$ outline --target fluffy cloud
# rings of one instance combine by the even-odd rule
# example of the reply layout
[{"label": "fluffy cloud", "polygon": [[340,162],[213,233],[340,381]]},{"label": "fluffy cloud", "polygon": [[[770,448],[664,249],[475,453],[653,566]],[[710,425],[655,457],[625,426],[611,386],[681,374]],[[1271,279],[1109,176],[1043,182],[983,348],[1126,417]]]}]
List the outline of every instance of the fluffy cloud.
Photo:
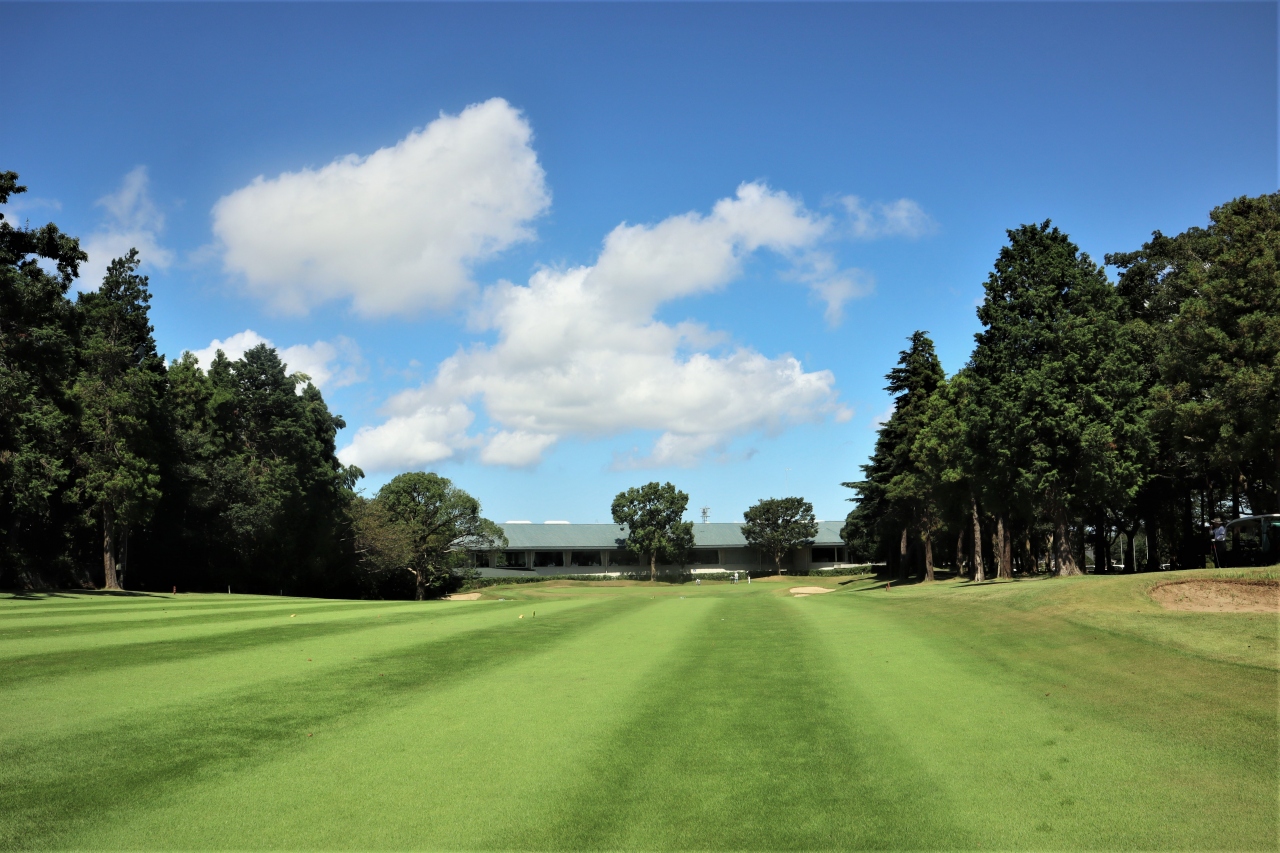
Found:
[{"label": "fluffy cloud", "polygon": [[80,289],[91,290],[100,286],[110,261],[127,254],[131,248],[136,248],[144,265],[159,270],[167,269],[173,261],[172,252],[162,247],[158,240],[164,226],[164,217],[150,197],[148,172],[145,166],[139,166],[125,175],[119,189],[95,202],[106,211],[104,224],[81,243],[90,259],[82,265],[77,285]]},{"label": "fluffy cloud", "polygon": [[916,201],[905,198],[886,203],[868,203],[856,196],[841,197],[840,202],[849,217],[850,229],[853,236],[860,239],[877,239],[891,237],[919,238],[937,230],[937,224]]},{"label": "fluffy cloud", "polygon": [[[318,388],[337,388],[363,381],[365,375],[363,358],[359,348],[354,341],[341,336],[333,342],[319,341],[312,344],[302,344],[278,349],[278,354],[289,370],[306,374]],[[203,367],[208,367],[219,349],[230,359],[237,360],[248,350],[260,344],[274,346],[273,342],[252,330],[245,330],[222,340],[215,339],[205,348],[192,351]]]},{"label": "fluffy cloud", "polygon": [[464,404],[455,403],[439,406],[424,406],[392,417],[376,428],[366,427],[358,431],[352,444],[340,454],[345,464],[355,464],[369,471],[390,471],[429,465],[450,457],[458,450],[475,446],[476,440],[468,435],[467,431],[474,420],[474,413]]},{"label": "fluffy cloud", "polygon": [[456,116],[444,115],[394,145],[364,157],[349,155],[320,168],[263,177],[219,200],[213,209],[213,229],[222,246],[225,269],[242,276],[250,290],[280,310],[299,313],[328,300],[349,298],[356,312],[370,317],[423,308],[444,309],[473,287],[469,268],[515,243],[532,238],[530,222],[547,208],[550,199],[543,171],[531,146],[532,131],[522,115],[505,101],[497,98],[469,107]]},{"label": "fluffy cloud", "polygon": [[[628,459],[627,465],[689,465],[738,436],[754,432],[775,433],[791,425],[841,414],[830,371],[807,372],[793,356],[770,358],[744,346],[717,353],[696,350],[716,336],[694,323],[671,325],[654,319],[655,309],[670,299],[723,287],[737,275],[745,256],[764,248],[808,264],[804,255],[830,227],[791,197],[758,184],[744,184],[733,198],[718,201],[709,215],[685,214],[651,225],[621,225],[608,235],[595,265],[537,272],[525,286],[502,283],[487,290],[475,321],[498,332],[493,345],[478,344],[443,361],[432,383],[397,395],[387,405],[388,422],[361,430],[342,452],[344,460],[375,471],[428,461],[422,451],[401,451],[416,439],[433,454],[449,444],[456,453],[481,442],[480,459],[492,464],[525,465],[536,463],[546,449],[565,436],[599,437],[637,429],[660,432],[649,455]],[[492,433],[466,437],[459,429],[458,405],[479,400],[495,428]],[[829,268],[827,279],[839,278],[841,271]]]}]

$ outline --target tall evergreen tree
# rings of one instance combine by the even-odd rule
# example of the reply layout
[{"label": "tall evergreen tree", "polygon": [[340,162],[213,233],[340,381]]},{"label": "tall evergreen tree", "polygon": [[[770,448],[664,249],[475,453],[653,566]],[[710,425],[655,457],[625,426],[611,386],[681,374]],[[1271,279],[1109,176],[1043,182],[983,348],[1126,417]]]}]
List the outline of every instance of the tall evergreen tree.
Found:
[{"label": "tall evergreen tree", "polygon": [[[37,581],[51,570],[66,578],[70,567],[66,548],[71,522],[64,498],[70,484],[70,459],[75,438],[77,413],[70,390],[75,374],[74,309],[65,294],[86,257],[77,240],[61,233],[53,223],[37,229],[12,226],[0,213],[0,586]],[[15,172],[0,172],[0,205],[24,191]],[[39,262],[52,262],[57,273],[46,272]]]},{"label": "tall evergreen tree", "polygon": [[[916,436],[912,452],[920,493],[928,498],[930,511],[938,526],[948,524],[958,534],[954,560],[957,573],[962,570],[963,544],[974,532],[973,513],[976,508],[975,471],[980,467],[971,442],[972,432],[966,418],[976,411],[971,395],[971,376],[965,368],[940,385],[929,398],[922,418],[923,424]],[[973,569],[975,581],[985,580],[981,548],[974,549]],[[979,528],[977,543],[981,544]]]},{"label": "tall evergreen tree", "polygon": [[1211,211],[1209,228],[1193,228],[1171,239],[1157,232],[1138,252],[1111,255],[1106,260],[1122,269],[1120,288],[1134,317],[1150,331],[1147,342],[1155,369],[1152,398],[1168,449],[1202,468],[1190,474],[1200,479],[1221,474],[1239,512],[1239,495],[1247,498],[1252,512],[1280,511],[1280,192],[1255,198],[1241,197]]},{"label": "tall evergreen tree", "polygon": [[875,452],[870,463],[863,467],[864,481],[844,484],[857,492],[860,509],[865,504],[863,520],[873,523],[883,546],[893,538],[898,546],[896,553],[890,552],[890,560],[903,575],[909,570],[912,536],[921,538],[926,576],[932,576],[932,536],[938,521],[938,512],[931,493],[929,480],[918,467],[913,451],[916,438],[925,425],[929,398],[946,378],[927,332],[917,331],[909,338],[909,348],[900,352],[898,364],[886,375],[886,389],[895,399],[893,414],[879,429]]},{"label": "tall evergreen tree", "polygon": [[335,455],[336,434],[344,422],[330,413],[320,391],[300,374],[289,374],[274,349],[260,344],[234,363],[219,351],[205,373],[189,353],[170,368],[169,416],[171,442],[164,474],[166,496],[161,506],[168,527],[181,532],[164,545],[195,586],[210,588],[228,584],[247,591],[267,592],[287,590],[317,594],[357,594],[358,588],[348,510],[353,482],[361,476],[359,469],[344,467]]},{"label": "tall evergreen tree", "polygon": [[159,447],[157,436],[165,386],[165,361],[157,353],[148,314],[150,298],[146,277],[138,275],[138,252],[132,249],[127,256],[111,261],[100,289],[81,293],[78,304],[82,327],[79,351],[80,370],[73,390],[81,409],[77,492],[100,525],[105,589],[121,589],[119,565],[122,550],[127,548],[129,533],[147,521],[160,494]]},{"label": "tall evergreen tree", "polygon": [[976,393],[990,426],[985,449],[989,492],[1007,495],[1013,506],[1050,519],[1054,529],[1056,573],[1068,576],[1082,571],[1068,537],[1074,521],[1095,507],[1127,502],[1135,496],[1145,477],[1143,462],[1150,454],[1145,403],[1141,394],[1141,368],[1134,341],[1124,334],[1120,301],[1101,268],[1047,221],[1009,231],[1010,244],[1002,249],[986,284],[986,298],[977,313],[983,325],[971,361]]}]

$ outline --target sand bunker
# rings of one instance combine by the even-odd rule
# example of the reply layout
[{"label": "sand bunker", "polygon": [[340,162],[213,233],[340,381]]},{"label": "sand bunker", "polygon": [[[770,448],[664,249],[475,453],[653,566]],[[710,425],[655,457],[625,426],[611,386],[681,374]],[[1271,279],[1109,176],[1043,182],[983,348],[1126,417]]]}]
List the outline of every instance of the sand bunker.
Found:
[{"label": "sand bunker", "polygon": [[1193,579],[1159,585],[1151,590],[1150,596],[1167,609],[1206,612],[1257,612],[1280,613],[1280,581],[1239,581],[1204,579]]},{"label": "sand bunker", "polygon": [[831,588],[815,587],[796,587],[789,590],[794,597],[804,597],[809,595],[833,592]]},{"label": "sand bunker", "polygon": [[449,595],[443,598],[444,600],[455,601],[473,601],[481,598],[482,593],[478,592],[474,592],[470,593],[458,593]]}]

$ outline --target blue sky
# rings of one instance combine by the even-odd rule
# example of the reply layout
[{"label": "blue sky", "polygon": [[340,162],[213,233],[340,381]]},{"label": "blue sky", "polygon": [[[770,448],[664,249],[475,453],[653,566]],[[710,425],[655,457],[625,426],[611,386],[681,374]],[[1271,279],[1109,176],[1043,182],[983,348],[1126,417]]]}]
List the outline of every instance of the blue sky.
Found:
[{"label": "blue sky", "polygon": [[79,235],[91,253],[90,280],[113,253],[138,244],[151,277],[157,342],[169,356],[267,339],[320,382],[332,409],[347,418],[341,455],[367,469],[370,490],[403,469],[437,470],[474,493],[493,519],[606,521],[614,493],[651,479],[675,481],[715,521],[732,521],[760,497],[803,494],[823,519],[844,517],[846,489],[873,446],[875,420],[889,405],[882,380],[912,330],[929,330],[949,373],[965,363],[977,325],[973,310],[1007,228],[1050,217],[1093,256],[1135,248],[1156,228],[1171,233],[1202,223],[1216,203],[1277,189],[1277,8],[1275,3],[719,4],[4,5],[7,84],[0,162],[31,189],[5,212]]}]

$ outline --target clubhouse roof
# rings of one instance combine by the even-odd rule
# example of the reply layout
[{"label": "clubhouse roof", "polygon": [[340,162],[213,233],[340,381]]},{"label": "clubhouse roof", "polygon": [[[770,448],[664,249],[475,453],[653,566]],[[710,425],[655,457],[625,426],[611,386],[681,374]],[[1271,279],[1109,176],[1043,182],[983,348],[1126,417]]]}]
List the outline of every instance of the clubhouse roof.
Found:
[{"label": "clubhouse roof", "polygon": [[[501,551],[473,552],[474,562],[482,576],[593,574],[616,574],[635,570],[638,558],[625,550],[624,544],[629,532],[628,526],[609,523],[584,524],[507,522],[501,526],[508,540],[507,548]],[[773,560],[748,544],[738,523],[694,523],[694,548],[682,569],[696,573],[773,571]],[[796,549],[783,561],[783,569],[802,571],[843,565],[848,553],[840,536],[842,521],[819,521],[817,534],[810,545]]]}]

